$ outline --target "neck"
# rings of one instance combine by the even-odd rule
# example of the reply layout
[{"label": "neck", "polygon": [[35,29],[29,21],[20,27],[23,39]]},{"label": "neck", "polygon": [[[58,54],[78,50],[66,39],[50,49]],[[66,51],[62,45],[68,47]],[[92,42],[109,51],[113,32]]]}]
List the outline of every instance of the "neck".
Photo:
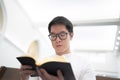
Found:
[{"label": "neck", "polygon": [[61,56],[65,54],[70,54],[72,52],[70,51],[68,52],[56,52],[57,55]]}]

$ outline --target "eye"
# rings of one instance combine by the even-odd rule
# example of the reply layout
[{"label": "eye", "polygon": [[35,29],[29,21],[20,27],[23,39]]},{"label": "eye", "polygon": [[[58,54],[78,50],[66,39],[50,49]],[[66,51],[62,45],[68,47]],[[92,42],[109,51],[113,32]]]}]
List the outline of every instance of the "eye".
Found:
[{"label": "eye", "polygon": [[55,34],[51,34],[50,36],[51,38],[55,38],[57,36]]},{"label": "eye", "polygon": [[66,33],[60,33],[59,36],[62,37],[66,37]]}]

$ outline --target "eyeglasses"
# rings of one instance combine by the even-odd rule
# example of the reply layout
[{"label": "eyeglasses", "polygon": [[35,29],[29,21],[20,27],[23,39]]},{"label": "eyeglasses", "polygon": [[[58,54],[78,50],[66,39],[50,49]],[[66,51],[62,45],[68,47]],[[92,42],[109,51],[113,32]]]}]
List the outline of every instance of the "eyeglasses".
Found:
[{"label": "eyeglasses", "polygon": [[65,40],[66,39],[68,34],[70,33],[67,32],[63,32],[56,34],[52,33],[48,35],[51,41],[55,41],[57,38],[58,36],[60,40]]}]

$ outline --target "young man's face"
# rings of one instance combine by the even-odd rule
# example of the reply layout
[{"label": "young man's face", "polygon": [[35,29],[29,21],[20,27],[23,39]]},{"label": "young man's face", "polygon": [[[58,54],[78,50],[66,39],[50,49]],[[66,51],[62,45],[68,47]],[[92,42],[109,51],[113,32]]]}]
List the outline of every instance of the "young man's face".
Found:
[{"label": "young man's face", "polygon": [[70,40],[72,39],[73,35],[73,33],[70,34],[66,28],[65,25],[59,24],[55,24],[57,25],[52,25],[51,28],[51,39],[54,39],[52,40],[51,40],[53,48],[55,49],[56,53],[56,54],[61,55],[68,53],[70,53]]}]

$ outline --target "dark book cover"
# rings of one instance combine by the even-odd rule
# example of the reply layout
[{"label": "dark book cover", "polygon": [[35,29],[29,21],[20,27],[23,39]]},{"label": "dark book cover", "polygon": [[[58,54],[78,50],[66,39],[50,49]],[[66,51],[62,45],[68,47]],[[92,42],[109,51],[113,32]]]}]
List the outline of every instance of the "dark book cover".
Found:
[{"label": "dark book cover", "polygon": [[17,57],[18,61],[23,65],[28,65],[32,66],[32,70],[35,70],[36,72],[36,74],[30,76],[33,76],[31,77],[38,76],[36,69],[36,67],[42,68],[46,70],[49,74],[57,76],[57,70],[60,69],[61,70],[64,77],[64,80],[76,80],[72,70],[71,64],[67,62],[63,62],[53,61],[46,62],[41,65],[37,65],[35,64],[35,60],[33,58],[29,57]]}]

